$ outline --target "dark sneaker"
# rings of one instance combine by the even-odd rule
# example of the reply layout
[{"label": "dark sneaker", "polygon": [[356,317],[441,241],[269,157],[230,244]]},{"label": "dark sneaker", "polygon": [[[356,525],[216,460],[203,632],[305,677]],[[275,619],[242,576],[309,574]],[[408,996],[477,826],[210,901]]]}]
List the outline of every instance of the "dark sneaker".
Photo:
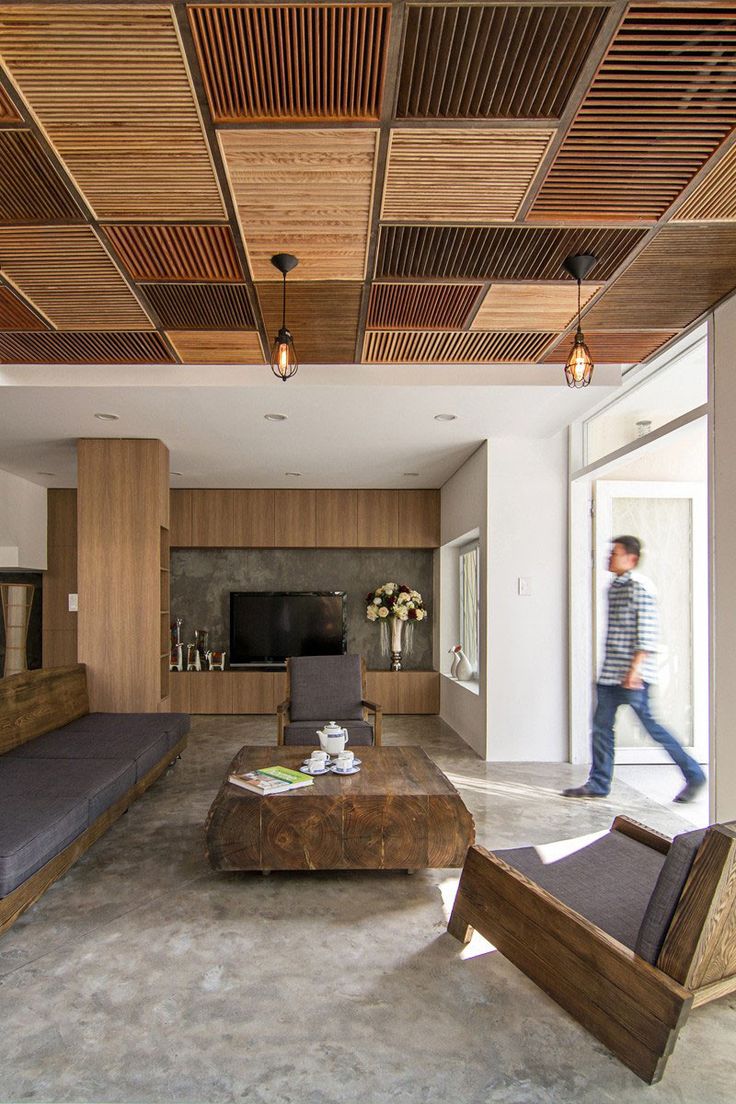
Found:
[{"label": "dark sneaker", "polygon": [[705,781],[687,783],[683,789],[674,797],[673,801],[679,803],[689,803],[695,800],[705,786]]},{"label": "dark sneaker", "polygon": [[591,789],[587,783],[578,787],[570,788],[563,790],[561,796],[577,798],[604,798],[609,795],[600,793]]}]

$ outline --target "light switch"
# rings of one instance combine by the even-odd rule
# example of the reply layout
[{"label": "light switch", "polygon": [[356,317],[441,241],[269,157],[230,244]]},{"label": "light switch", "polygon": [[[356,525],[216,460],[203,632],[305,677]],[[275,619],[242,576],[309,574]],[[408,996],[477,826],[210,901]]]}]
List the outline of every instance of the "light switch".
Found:
[{"label": "light switch", "polygon": [[518,596],[531,596],[531,577],[518,577]]},{"label": "light switch", "polygon": [[68,612],[78,612],[78,593],[68,593]]}]

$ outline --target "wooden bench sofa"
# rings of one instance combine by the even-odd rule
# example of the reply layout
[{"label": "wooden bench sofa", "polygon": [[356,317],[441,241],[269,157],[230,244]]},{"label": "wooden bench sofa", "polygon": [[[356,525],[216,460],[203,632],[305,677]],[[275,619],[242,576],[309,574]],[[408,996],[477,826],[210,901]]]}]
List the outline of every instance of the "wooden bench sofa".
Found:
[{"label": "wooden bench sofa", "polygon": [[89,713],[85,666],[81,665],[25,672],[0,681],[0,934],[10,927],[29,906],[41,896],[168,767],[186,746],[190,717],[171,713],[139,714]]},{"label": "wooden bench sofa", "polygon": [[560,858],[532,846],[496,852],[470,846],[447,930],[465,943],[475,928],[647,1083],[658,1082],[689,1010],[736,990],[736,822],[684,833],[673,840],[620,815],[606,835]]}]

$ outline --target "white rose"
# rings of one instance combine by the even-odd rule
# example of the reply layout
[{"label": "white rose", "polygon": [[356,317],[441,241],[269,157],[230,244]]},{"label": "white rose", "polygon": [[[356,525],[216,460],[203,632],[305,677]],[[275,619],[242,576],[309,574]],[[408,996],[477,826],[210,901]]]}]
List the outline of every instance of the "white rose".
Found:
[{"label": "white rose", "polygon": [[388,609],[384,606],[382,606],[378,611],[378,616],[384,618],[388,616]]},{"label": "white rose", "polygon": [[377,618],[377,612],[374,606],[369,606],[367,610],[367,618],[372,621],[375,621]]},{"label": "white rose", "polygon": [[379,597],[375,597],[373,601],[374,605],[378,606],[382,604],[382,599]]},{"label": "white rose", "polygon": [[422,620],[425,616],[425,612],[421,609],[417,609],[416,612],[416,620]]}]

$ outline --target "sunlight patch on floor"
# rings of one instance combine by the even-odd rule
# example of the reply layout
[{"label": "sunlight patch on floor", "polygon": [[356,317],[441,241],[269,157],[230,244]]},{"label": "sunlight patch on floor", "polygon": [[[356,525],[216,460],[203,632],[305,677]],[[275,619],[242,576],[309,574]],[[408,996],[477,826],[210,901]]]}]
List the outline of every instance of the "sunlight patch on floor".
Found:
[{"label": "sunlight patch on floor", "polygon": [[561,797],[560,791],[557,789],[522,783],[505,782],[498,780],[484,779],[451,773],[445,770],[446,776],[455,787],[460,787],[486,795],[514,798],[522,797],[526,799],[548,802],[551,797]]},{"label": "sunlight patch on floor", "polygon": [[[463,961],[471,959],[490,952],[495,952],[496,948],[478,932],[474,931],[469,943],[463,946],[460,957]],[[443,908],[447,922],[450,916],[456,895],[460,876],[448,878],[438,884],[442,898]]]}]

